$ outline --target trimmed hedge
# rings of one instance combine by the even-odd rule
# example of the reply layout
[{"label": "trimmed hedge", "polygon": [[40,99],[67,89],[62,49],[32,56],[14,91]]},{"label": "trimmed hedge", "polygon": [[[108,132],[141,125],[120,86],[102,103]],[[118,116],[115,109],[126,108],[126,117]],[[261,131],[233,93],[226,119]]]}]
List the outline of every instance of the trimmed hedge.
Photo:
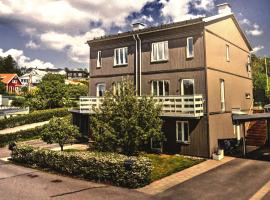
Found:
[{"label": "trimmed hedge", "polygon": [[0,134],[0,147],[3,147],[8,144],[12,142],[19,141],[25,141],[23,140],[33,139],[39,136],[40,136],[41,132],[44,127],[45,126],[40,126],[35,128],[24,130],[18,131],[13,133],[5,134]]},{"label": "trimmed hedge", "polygon": [[[138,188],[150,183],[150,180],[152,168],[150,160],[144,157],[128,157],[124,155],[109,153],[87,152],[61,152],[27,146],[18,146],[12,150],[12,160],[16,162],[38,167],[45,168],[65,174],[106,183],[111,183],[117,186],[121,186],[131,188]],[[127,160],[133,162],[130,167],[126,166],[125,163]]]},{"label": "trimmed hedge", "polygon": [[65,108],[59,108],[57,109],[52,109],[46,110],[34,111],[29,114],[25,115],[21,115],[0,120],[0,130],[7,128],[10,128],[22,125],[40,122],[49,120],[50,119],[53,117],[61,117],[65,116],[69,114],[68,110]]}]

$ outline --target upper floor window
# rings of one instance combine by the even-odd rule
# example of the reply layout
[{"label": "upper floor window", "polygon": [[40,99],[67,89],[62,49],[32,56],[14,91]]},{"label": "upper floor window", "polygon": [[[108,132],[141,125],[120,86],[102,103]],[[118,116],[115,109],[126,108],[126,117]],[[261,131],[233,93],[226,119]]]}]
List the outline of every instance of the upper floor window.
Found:
[{"label": "upper floor window", "polygon": [[220,80],[220,95],[221,109],[222,112],[225,112],[226,108],[225,107],[225,81],[224,80]]},{"label": "upper floor window", "polygon": [[124,65],[128,64],[128,47],[122,47],[124,48],[120,48],[114,49],[114,64],[115,66],[120,65]]},{"label": "upper floor window", "polygon": [[105,83],[99,83],[98,85],[97,83],[96,90],[96,95],[97,97],[101,97],[104,96],[106,88],[106,87]]},{"label": "upper floor window", "polygon": [[97,68],[100,68],[101,66],[101,51],[98,51],[97,56]]},{"label": "upper floor window", "polygon": [[182,142],[186,143],[190,142],[190,140],[189,125],[188,121],[177,121],[176,124],[176,141],[178,142]]},{"label": "upper floor window", "polygon": [[12,83],[17,83],[17,80],[12,80]]},{"label": "upper floor window", "polygon": [[229,62],[230,60],[230,49],[229,45],[226,45],[226,61]]},{"label": "upper floor window", "polygon": [[160,42],[152,43],[151,60],[152,62],[159,61],[163,61],[168,60],[168,41],[162,41],[164,42]]},{"label": "upper floor window", "polygon": [[153,96],[165,96],[169,95],[169,81],[165,80],[158,80],[156,81],[152,81],[151,84],[151,92]]},{"label": "upper floor window", "polygon": [[194,56],[194,48],[193,37],[188,37],[187,39],[186,52],[187,58],[193,58]]}]

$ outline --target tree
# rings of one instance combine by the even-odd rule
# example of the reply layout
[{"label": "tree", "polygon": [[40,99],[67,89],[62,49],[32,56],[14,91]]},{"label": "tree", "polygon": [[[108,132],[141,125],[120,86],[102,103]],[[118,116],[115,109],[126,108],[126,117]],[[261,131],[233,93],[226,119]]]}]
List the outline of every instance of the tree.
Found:
[{"label": "tree", "polygon": [[4,83],[0,81],[0,94],[5,94],[6,92],[6,87]]},{"label": "tree", "polygon": [[131,82],[127,81],[123,81],[117,96],[109,92],[106,93],[103,101],[103,106],[98,110],[97,110],[95,115],[91,116],[91,126],[90,124],[93,139],[95,143],[93,148],[100,151],[109,151],[122,153],[128,155],[132,155],[136,154],[140,151],[148,151],[150,146],[150,140],[153,139],[162,142],[164,138],[162,131],[161,133],[162,122],[159,117],[161,110],[161,106],[156,106],[153,98],[142,97],[141,99],[137,98],[134,88]]},{"label": "tree", "polygon": [[0,73],[16,73],[19,77],[22,74],[21,71],[18,66],[16,62],[12,57],[13,56],[8,55],[7,57],[0,57]]},{"label": "tree", "polygon": [[48,74],[44,76],[42,80],[39,84],[38,86],[38,90],[37,94],[38,98],[36,99],[39,99],[45,103],[45,108],[54,108],[63,107],[63,100],[65,97],[65,80],[63,75],[55,74]]},{"label": "tree", "polygon": [[57,118],[55,117],[50,120],[49,124],[45,125],[45,127],[42,131],[41,134],[42,140],[48,143],[48,144],[57,143],[58,143],[61,149],[61,151],[63,151],[64,145],[68,143],[72,143],[80,136],[79,131],[77,127],[72,125],[68,119],[64,118]]},{"label": "tree", "polygon": [[66,91],[65,96],[68,98],[79,99],[80,96],[87,96],[88,92],[88,86],[83,84],[77,85],[73,85],[69,84],[71,85],[66,85]]}]

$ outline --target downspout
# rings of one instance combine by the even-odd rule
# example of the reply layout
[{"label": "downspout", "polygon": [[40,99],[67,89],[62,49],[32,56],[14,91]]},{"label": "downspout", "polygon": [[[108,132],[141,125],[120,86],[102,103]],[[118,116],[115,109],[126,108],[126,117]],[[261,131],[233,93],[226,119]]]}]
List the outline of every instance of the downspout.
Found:
[{"label": "downspout", "polygon": [[141,56],[142,58],[141,47],[141,40],[139,36],[139,34],[137,34],[137,37],[139,41],[139,60],[140,58],[139,63],[139,81],[140,79],[139,84],[139,96],[141,96],[141,91],[142,85],[141,87],[142,79],[142,70],[141,72],[142,68],[142,60]]},{"label": "downspout", "polygon": [[136,37],[136,35],[133,35],[134,41],[135,39],[135,45],[136,43],[135,47],[136,45],[135,49],[136,47],[136,52],[135,55],[136,53],[135,60],[135,85],[136,95],[138,95],[138,81],[137,74],[138,60],[138,45]]}]

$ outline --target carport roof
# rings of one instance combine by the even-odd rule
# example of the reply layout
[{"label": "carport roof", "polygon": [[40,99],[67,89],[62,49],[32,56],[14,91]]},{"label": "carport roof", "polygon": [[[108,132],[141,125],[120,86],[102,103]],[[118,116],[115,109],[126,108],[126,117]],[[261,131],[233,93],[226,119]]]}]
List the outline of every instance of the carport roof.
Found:
[{"label": "carport roof", "polygon": [[261,120],[265,120],[269,119],[270,121],[270,113],[255,113],[257,114],[243,115],[236,115],[238,114],[232,115],[232,118],[233,124],[238,124],[251,121]]}]

